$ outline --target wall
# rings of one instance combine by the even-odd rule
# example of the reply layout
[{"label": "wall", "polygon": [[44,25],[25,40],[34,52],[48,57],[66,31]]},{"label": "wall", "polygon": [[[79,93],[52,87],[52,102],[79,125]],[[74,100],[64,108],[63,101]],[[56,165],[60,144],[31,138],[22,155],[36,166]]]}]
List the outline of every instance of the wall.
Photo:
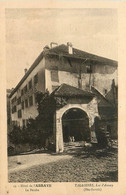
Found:
[{"label": "wall", "polygon": [[[90,84],[95,87],[103,94],[105,93],[105,89],[108,91],[110,91],[112,82],[112,79],[115,79],[115,83],[117,83],[117,67],[112,65],[113,66],[108,65],[104,65],[94,64],[96,65],[91,64],[92,68],[92,74],[86,73],[86,65],[82,65],[82,61],[74,59],[75,60],[70,60],[70,62],[65,58],[64,57],[62,61],[60,58],[53,58],[55,57],[49,58],[49,56],[46,60],[45,65],[46,63],[46,73],[45,71],[46,79],[46,88],[48,88],[51,93],[52,91],[52,86],[58,86],[64,83],[77,87],[78,87],[78,80],[80,68],[80,64],[81,65],[81,69],[82,85],[82,89],[89,89],[89,82],[90,80]],[[57,82],[53,81],[51,81],[51,71],[57,69],[58,71],[58,80]]]},{"label": "wall", "polygon": [[[36,117],[38,113],[37,108],[36,102],[35,101],[35,97],[34,93],[37,91],[45,91],[45,59],[43,58],[40,62],[35,68],[29,75],[25,81],[22,84],[19,88],[13,95],[10,100],[11,101],[16,95],[17,97],[17,98],[21,96],[21,91],[26,85],[27,83],[27,86],[29,82],[32,78],[32,87],[30,90],[29,88],[26,94],[25,94],[21,97],[21,101],[26,99],[32,95],[33,95],[33,106],[30,106],[27,108],[26,109],[25,106],[23,111],[21,107],[21,104],[19,105],[18,106],[16,101],[15,105],[17,105],[17,111],[21,109],[22,111],[22,116],[21,118],[18,118],[18,113],[16,112],[12,114],[11,112],[12,121],[17,121],[18,123],[18,125],[22,126],[23,124],[23,119],[34,118]],[[36,86],[34,88],[34,84],[33,80],[34,76],[38,73],[38,82]],[[12,106],[11,104],[11,108],[12,110]]]}]

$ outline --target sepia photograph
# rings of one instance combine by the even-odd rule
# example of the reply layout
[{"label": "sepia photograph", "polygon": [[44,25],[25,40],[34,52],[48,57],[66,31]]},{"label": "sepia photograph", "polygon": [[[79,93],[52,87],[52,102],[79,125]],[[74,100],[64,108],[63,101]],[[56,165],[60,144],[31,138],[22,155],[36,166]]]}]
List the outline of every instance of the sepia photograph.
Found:
[{"label": "sepia photograph", "polygon": [[47,182],[118,182],[118,13],[116,8],[54,8],[7,8],[5,11],[6,53],[6,80],[7,140],[8,166],[8,183]]}]

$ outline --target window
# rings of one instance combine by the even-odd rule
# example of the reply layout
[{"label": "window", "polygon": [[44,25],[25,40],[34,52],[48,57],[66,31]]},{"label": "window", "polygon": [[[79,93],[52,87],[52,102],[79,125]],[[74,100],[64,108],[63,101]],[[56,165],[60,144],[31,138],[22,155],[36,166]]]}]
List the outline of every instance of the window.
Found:
[{"label": "window", "polygon": [[27,84],[24,88],[24,93],[28,92],[27,91]]},{"label": "window", "polygon": [[37,104],[37,98],[35,93],[34,97],[35,101],[35,104]]},{"label": "window", "polygon": [[25,103],[25,107],[28,108],[28,100],[26,98]]},{"label": "window", "polygon": [[29,97],[29,105],[32,106],[33,104],[33,97],[31,97],[33,96]]},{"label": "window", "polygon": [[92,69],[91,65],[86,65],[86,73],[92,73]]},{"label": "window", "polygon": [[107,89],[104,89],[104,93],[106,96],[107,92]]},{"label": "window", "polygon": [[21,95],[25,94],[24,93],[23,88],[21,91]]},{"label": "window", "polygon": [[59,70],[51,70],[51,81],[59,82],[58,71]]},{"label": "window", "polygon": [[21,104],[21,98],[20,96],[17,100],[17,105]]},{"label": "window", "polygon": [[24,109],[24,101],[20,104],[22,105],[22,109]]},{"label": "window", "polygon": [[17,126],[17,121],[12,121],[12,125],[15,126]]},{"label": "window", "polygon": [[25,120],[23,118],[22,122],[24,128],[25,126]]},{"label": "window", "polygon": [[17,111],[16,106],[13,106],[12,109],[12,113],[15,113]]},{"label": "window", "polygon": [[17,99],[17,98],[15,95],[14,100],[15,103]]},{"label": "window", "polygon": [[34,77],[34,84],[37,84],[38,82],[38,72]]},{"label": "window", "polygon": [[11,101],[12,104],[16,102],[17,98],[16,95]]},{"label": "window", "polygon": [[32,87],[32,78],[29,82],[29,89],[33,88]]},{"label": "window", "polygon": [[21,118],[22,117],[22,113],[21,110],[18,110],[18,118]]}]

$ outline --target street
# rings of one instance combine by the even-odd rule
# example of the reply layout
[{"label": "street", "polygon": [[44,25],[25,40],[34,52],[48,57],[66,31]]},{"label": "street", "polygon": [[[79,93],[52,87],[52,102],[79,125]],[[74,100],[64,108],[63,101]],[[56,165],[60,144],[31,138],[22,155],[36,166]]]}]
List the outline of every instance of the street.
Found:
[{"label": "street", "polygon": [[[106,182],[104,181],[110,182],[114,182],[118,181],[118,177],[117,154],[117,148],[112,148],[107,150],[95,149],[89,149],[89,152],[82,147],[76,147],[62,154],[48,153],[42,153],[28,154],[16,156],[9,157],[9,182]],[[20,162],[21,163],[17,164],[18,157]]]}]

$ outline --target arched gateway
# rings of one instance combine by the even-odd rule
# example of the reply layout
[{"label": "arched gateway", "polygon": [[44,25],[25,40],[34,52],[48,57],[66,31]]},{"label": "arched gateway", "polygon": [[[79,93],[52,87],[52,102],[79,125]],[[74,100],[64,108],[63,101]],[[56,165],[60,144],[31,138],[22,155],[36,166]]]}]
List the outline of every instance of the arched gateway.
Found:
[{"label": "arched gateway", "polygon": [[75,107],[75,108],[68,109],[63,115],[62,118],[62,124],[63,138],[63,142],[69,142],[70,140],[70,138],[72,138],[76,141],[81,141],[83,140],[88,141],[90,138],[89,121],[89,119],[86,113],[82,109],[78,108]]},{"label": "arched gateway", "polygon": [[[97,102],[96,98],[94,98],[87,104],[68,104],[62,108],[58,110],[56,110],[56,115],[55,117],[56,121],[55,126],[56,144],[56,152],[63,152],[64,148],[64,144],[63,143],[67,138],[67,136],[71,135],[74,133],[74,136],[77,138],[75,139],[80,139],[80,136],[82,132],[83,134],[86,140],[87,138],[86,132],[88,135],[88,127],[90,131],[91,126],[94,124],[94,118],[98,115]],[[71,125],[75,126],[73,132],[71,128],[71,130],[68,134],[64,131],[68,131],[66,129],[70,128],[70,124]],[[77,134],[77,124],[81,125],[80,126],[80,130],[78,131],[81,131],[80,133],[78,132]],[[76,114],[73,112],[77,112]],[[73,117],[77,117],[76,119]],[[70,122],[71,119],[71,124]],[[87,131],[86,129],[87,127]]]},{"label": "arched gateway", "polygon": [[63,84],[55,90],[53,94],[55,97],[57,103],[61,106],[57,106],[56,111],[54,117],[54,125],[53,127],[55,140],[56,148],[56,152],[63,152],[64,148],[64,143],[62,142],[67,141],[68,137],[73,135],[77,141],[78,140],[82,139],[81,137],[86,140],[87,139],[87,135],[90,129],[94,122],[94,117],[99,116],[98,113],[98,108],[97,99],[94,94],[88,91],[85,91],[81,89],[65,84]]}]

